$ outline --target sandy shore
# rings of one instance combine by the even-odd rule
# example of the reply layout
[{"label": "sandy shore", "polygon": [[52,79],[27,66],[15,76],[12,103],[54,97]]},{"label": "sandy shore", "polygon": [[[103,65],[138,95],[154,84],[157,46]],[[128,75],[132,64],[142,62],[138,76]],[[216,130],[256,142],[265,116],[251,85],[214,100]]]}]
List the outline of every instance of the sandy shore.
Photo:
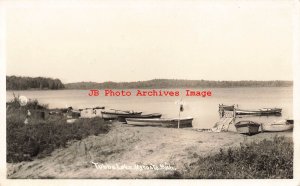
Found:
[{"label": "sandy shore", "polygon": [[[238,146],[242,142],[249,142],[272,138],[276,135],[283,135],[292,138],[292,132],[274,133],[262,133],[252,136],[241,135],[234,132],[213,133],[209,132],[201,132],[190,129],[181,129],[148,127],[134,127],[115,123],[108,134],[102,134],[98,136],[91,136],[80,141],[71,142],[67,148],[55,150],[52,155],[42,159],[36,159],[31,162],[24,162],[13,164],[7,164],[7,172],[8,178],[155,178],[174,174],[174,171],[184,171],[186,166],[190,163],[196,161],[198,156],[205,156],[219,152],[219,148],[225,148]],[[151,171],[151,167],[158,168]]]}]

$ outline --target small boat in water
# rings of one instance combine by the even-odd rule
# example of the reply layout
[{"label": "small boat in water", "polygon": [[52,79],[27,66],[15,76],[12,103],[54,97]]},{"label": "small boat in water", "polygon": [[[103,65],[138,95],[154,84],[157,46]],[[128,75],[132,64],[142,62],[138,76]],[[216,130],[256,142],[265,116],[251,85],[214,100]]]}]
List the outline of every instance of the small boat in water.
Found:
[{"label": "small boat in water", "polygon": [[111,120],[118,119],[119,116],[127,116],[131,117],[135,116],[139,116],[143,113],[141,112],[128,111],[116,110],[112,110],[108,111],[101,111],[102,114],[102,118],[106,120]]},{"label": "small boat in water", "polygon": [[235,124],[236,129],[240,134],[244,134],[251,135],[259,133],[259,130],[260,124],[257,123],[252,121],[239,121],[239,122]]},{"label": "small boat in water", "polygon": [[158,113],[152,113],[152,114],[136,115],[130,115],[126,116],[122,115],[123,116],[118,116],[118,121],[123,122],[127,123],[126,122],[126,118],[161,118],[162,114]]},{"label": "small boat in water", "polygon": [[126,120],[127,124],[131,125],[140,126],[155,126],[164,127],[177,128],[178,126],[178,121],[180,121],[180,128],[191,127],[192,127],[192,124],[193,118],[179,118],[181,119],[175,118],[151,118],[153,119],[145,118],[126,118]]},{"label": "small boat in water", "polygon": [[256,115],[260,116],[275,115],[281,115],[281,113],[282,109],[280,108],[264,108],[256,110],[249,110],[237,109],[236,107],[235,111],[236,115]]},{"label": "small boat in water", "polygon": [[293,129],[293,125],[294,127],[293,122],[294,124],[293,120],[282,120],[280,121],[274,122],[270,124],[263,124],[262,127],[262,131],[265,132],[275,132],[292,131]]}]

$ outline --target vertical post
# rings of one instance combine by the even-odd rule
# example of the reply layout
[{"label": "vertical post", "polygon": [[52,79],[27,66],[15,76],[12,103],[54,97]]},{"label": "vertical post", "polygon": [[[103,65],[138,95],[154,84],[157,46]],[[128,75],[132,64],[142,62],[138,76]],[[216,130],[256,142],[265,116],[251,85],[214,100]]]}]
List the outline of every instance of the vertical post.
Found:
[{"label": "vertical post", "polygon": [[181,106],[180,104],[179,113],[178,126],[178,130],[180,127],[180,116],[181,108],[180,110]]},{"label": "vertical post", "polygon": [[178,124],[178,128],[180,128],[180,112],[183,112],[184,108],[183,107],[182,97],[181,100],[178,102],[175,103],[179,105],[179,111]]},{"label": "vertical post", "polygon": [[235,110],[235,106],[233,109],[233,117],[234,119],[236,115]]}]

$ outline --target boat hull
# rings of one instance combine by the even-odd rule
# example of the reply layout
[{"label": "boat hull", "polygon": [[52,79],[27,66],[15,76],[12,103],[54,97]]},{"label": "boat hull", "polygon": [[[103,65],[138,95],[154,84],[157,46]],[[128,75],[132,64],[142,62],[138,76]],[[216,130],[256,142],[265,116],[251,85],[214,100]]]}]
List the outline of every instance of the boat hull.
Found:
[{"label": "boat hull", "polygon": [[235,109],[235,114],[238,115],[256,115],[260,116],[271,115],[281,115],[281,113],[282,109],[276,108],[272,109],[265,109],[253,110],[249,110]]},{"label": "boat hull", "polygon": [[144,119],[149,118],[161,118],[162,114],[155,113],[155,114],[140,115],[128,116],[118,116],[118,121],[123,122],[127,123],[126,122],[126,118],[146,118]]},{"label": "boat hull", "polygon": [[262,131],[265,132],[277,132],[292,131],[293,129],[293,125],[291,124],[287,124],[283,125],[263,125],[262,127]]},{"label": "boat hull", "polygon": [[139,116],[143,113],[141,112],[137,112],[131,113],[127,112],[129,113],[123,112],[106,112],[105,111],[101,112],[102,114],[102,118],[106,120],[111,120],[118,119],[119,116],[126,116],[130,117]]},{"label": "boat hull", "polygon": [[265,132],[279,132],[288,131],[292,131],[294,126],[293,123],[294,123],[293,120],[289,120],[289,119],[287,120],[277,121],[273,123],[269,124],[263,124],[262,127],[262,131]]},{"label": "boat hull", "polygon": [[242,121],[235,124],[235,125],[237,132],[241,134],[252,135],[259,133],[259,130],[260,124],[250,121]]},{"label": "boat hull", "polygon": [[[154,126],[172,128],[177,128],[179,119],[175,118],[174,119],[170,119],[162,118],[163,119],[157,118],[152,119],[136,118],[126,118],[126,120],[127,124],[131,125],[140,126]],[[180,128],[192,127],[192,124],[193,118],[184,118],[180,119]]]}]

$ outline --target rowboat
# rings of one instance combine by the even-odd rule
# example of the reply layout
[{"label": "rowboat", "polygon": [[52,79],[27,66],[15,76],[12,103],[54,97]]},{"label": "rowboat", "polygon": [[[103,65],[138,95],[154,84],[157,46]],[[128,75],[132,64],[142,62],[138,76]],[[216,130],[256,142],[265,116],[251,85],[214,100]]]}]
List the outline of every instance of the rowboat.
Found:
[{"label": "rowboat", "polygon": [[281,114],[282,108],[263,108],[261,109],[258,110],[263,114]]},{"label": "rowboat", "polygon": [[123,116],[118,116],[118,121],[122,122],[126,122],[126,118],[161,118],[162,114],[158,113],[153,113],[151,114],[140,115],[136,116],[136,115],[131,116],[133,115],[124,116],[122,115]]},{"label": "rowboat", "polygon": [[270,124],[263,124],[262,127],[262,131],[265,132],[278,132],[289,131],[293,130],[293,120],[280,120],[282,121],[277,121]]},{"label": "rowboat", "polygon": [[259,130],[260,124],[257,123],[252,121],[239,121],[239,122],[235,124],[236,129],[240,134],[244,134],[251,135],[259,133]]},{"label": "rowboat", "polygon": [[177,128],[178,126],[178,121],[180,121],[180,128],[188,127],[192,127],[192,124],[193,118],[188,117],[190,118],[179,118],[181,119],[175,118],[146,118],[148,119],[142,118],[126,118],[126,120],[127,124],[131,125],[140,126],[153,126],[164,127]]},{"label": "rowboat", "polygon": [[258,116],[266,115],[281,115],[281,113],[282,109],[280,108],[264,108],[256,110],[249,110],[237,109],[236,107],[235,111],[236,115],[260,115]]},{"label": "rowboat", "polygon": [[116,119],[120,116],[139,116],[143,113],[141,112],[127,111],[115,110],[111,110],[109,111],[101,111],[102,115],[102,118],[106,120],[111,120]]}]

